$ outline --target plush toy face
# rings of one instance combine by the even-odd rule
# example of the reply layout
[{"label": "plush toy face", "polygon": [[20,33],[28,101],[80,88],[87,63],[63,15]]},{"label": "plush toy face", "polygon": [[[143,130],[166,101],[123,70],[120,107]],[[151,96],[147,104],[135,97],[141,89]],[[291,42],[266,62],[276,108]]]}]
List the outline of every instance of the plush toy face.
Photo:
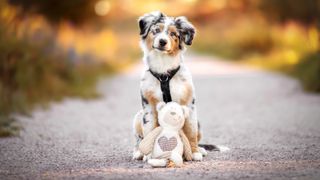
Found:
[{"label": "plush toy face", "polygon": [[173,102],[170,102],[166,104],[164,102],[160,102],[157,106],[158,114],[158,119],[160,126],[162,126],[164,128],[170,128],[179,130],[180,129],[183,127],[185,120],[188,116],[189,114],[189,110],[186,106],[182,106],[177,103]]}]

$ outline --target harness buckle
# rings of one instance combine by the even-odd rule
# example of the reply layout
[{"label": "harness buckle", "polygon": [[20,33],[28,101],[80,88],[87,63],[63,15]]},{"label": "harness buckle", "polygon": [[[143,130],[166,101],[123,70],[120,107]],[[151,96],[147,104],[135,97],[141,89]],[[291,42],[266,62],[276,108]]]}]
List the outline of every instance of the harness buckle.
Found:
[{"label": "harness buckle", "polygon": [[169,76],[167,75],[162,75],[164,76],[160,76],[159,79],[160,82],[165,82],[169,80]]}]

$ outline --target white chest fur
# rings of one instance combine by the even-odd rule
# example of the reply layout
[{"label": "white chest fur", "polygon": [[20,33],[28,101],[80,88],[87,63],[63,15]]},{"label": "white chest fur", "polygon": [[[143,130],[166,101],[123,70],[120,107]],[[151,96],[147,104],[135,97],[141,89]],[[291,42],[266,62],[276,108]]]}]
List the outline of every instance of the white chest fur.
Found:
[{"label": "white chest fur", "polygon": [[[169,86],[170,84],[170,92],[172,100],[173,101],[179,103],[184,99],[191,101],[194,96],[194,89],[192,81],[191,76],[187,68],[182,64],[181,66],[180,64],[180,70],[174,76],[170,81]],[[159,80],[154,77],[149,71],[145,71],[143,75],[140,87],[143,93],[150,92],[151,92],[154,97],[160,101],[163,101],[163,98]]]},{"label": "white chest fur", "polygon": [[192,92],[191,93],[187,91],[192,91],[193,91],[191,85],[192,87],[191,83],[187,82],[184,78],[178,75],[176,77],[172,78],[172,80],[170,82],[170,90],[171,96],[173,101],[176,102],[180,103],[182,99],[187,98],[185,97],[189,94],[192,95]]}]

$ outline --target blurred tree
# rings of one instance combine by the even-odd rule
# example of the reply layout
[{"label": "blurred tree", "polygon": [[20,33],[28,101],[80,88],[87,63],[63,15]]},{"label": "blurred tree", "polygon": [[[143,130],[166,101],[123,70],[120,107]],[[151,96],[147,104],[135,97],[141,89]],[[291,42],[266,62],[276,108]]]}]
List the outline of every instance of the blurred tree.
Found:
[{"label": "blurred tree", "polygon": [[299,21],[307,24],[316,22],[319,23],[320,15],[320,0],[261,0],[259,6],[259,7],[266,16],[275,20],[282,21],[288,20],[291,19],[299,20]]},{"label": "blurred tree", "polygon": [[58,22],[64,19],[66,19],[74,23],[79,24],[83,23],[88,20],[92,18],[96,17],[94,10],[94,6],[97,0],[68,0],[64,1],[50,0],[9,0],[10,3],[14,5],[21,6],[24,13],[25,12],[29,12],[38,13],[44,15],[48,19],[53,22]]}]

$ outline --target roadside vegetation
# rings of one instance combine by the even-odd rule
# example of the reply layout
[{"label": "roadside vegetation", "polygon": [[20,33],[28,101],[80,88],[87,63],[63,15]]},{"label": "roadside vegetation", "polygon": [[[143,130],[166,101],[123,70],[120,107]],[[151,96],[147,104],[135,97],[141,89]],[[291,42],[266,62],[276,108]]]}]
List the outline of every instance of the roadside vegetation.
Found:
[{"label": "roadside vegetation", "polygon": [[87,30],[82,27],[74,26],[70,23],[66,21],[54,24],[49,21],[43,16],[36,14],[25,14],[22,10],[17,7],[9,5],[6,1],[0,1],[0,112],[0,137],[8,136],[18,134],[20,127],[18,123],[14,120],[15,114],[30,115],[30,112],[36,107],[48,107],[52,101],[61,101],[64,97],[93,98],[100,96],[96,91],[96,84],[100,77],[112,74],[124,68],[134,60],[138,53],[138,48],[128,50],[128,54],[115,55],[123,48],[122,44],[117,43],[118,37],[109,26],[98,29],[91,29]]},{"label": "roadside vegetation", "polygon": [[[294,22],[289,22],[282,24],[275,24],[270,26],[270,24],[265,22],[247,22],[244,26],[243,22],[240,24],[229,24],[228,27],[204,27],[198,31],[202,32],[199,36],[211,37],[209,42],[204,38],[199,38],[195,43],[196,47],[194,49],[199,52],[208,54],[217,55],[227,59],[281,72],[297,77],[302,83],[306,90],[311,91],[320,92],[320,76],[319,72],[320,67],[319,36],[319,31],[315,25],[303,26],[301,24]],[[219,33],[210,33],[212,29],[218,29]]]},{"label": "roadside vegetation", "polygon": [[240,6],[237,8],[226,7],[218,13],[207,15],[213,17],[198,21],[198,37],[196,38],[194,50],[198,52],[220,56],[226,59],[248,64],[288,74],[299,79],[306,90],[314,92],[320,92],[320,56],[319,17],[316,12],[320,12],[320,1],[309,1],[305,2],[299,1],[273,1],[263,0],[258,3],[254,3],[254,1],[247,1],[246,6]]}]

